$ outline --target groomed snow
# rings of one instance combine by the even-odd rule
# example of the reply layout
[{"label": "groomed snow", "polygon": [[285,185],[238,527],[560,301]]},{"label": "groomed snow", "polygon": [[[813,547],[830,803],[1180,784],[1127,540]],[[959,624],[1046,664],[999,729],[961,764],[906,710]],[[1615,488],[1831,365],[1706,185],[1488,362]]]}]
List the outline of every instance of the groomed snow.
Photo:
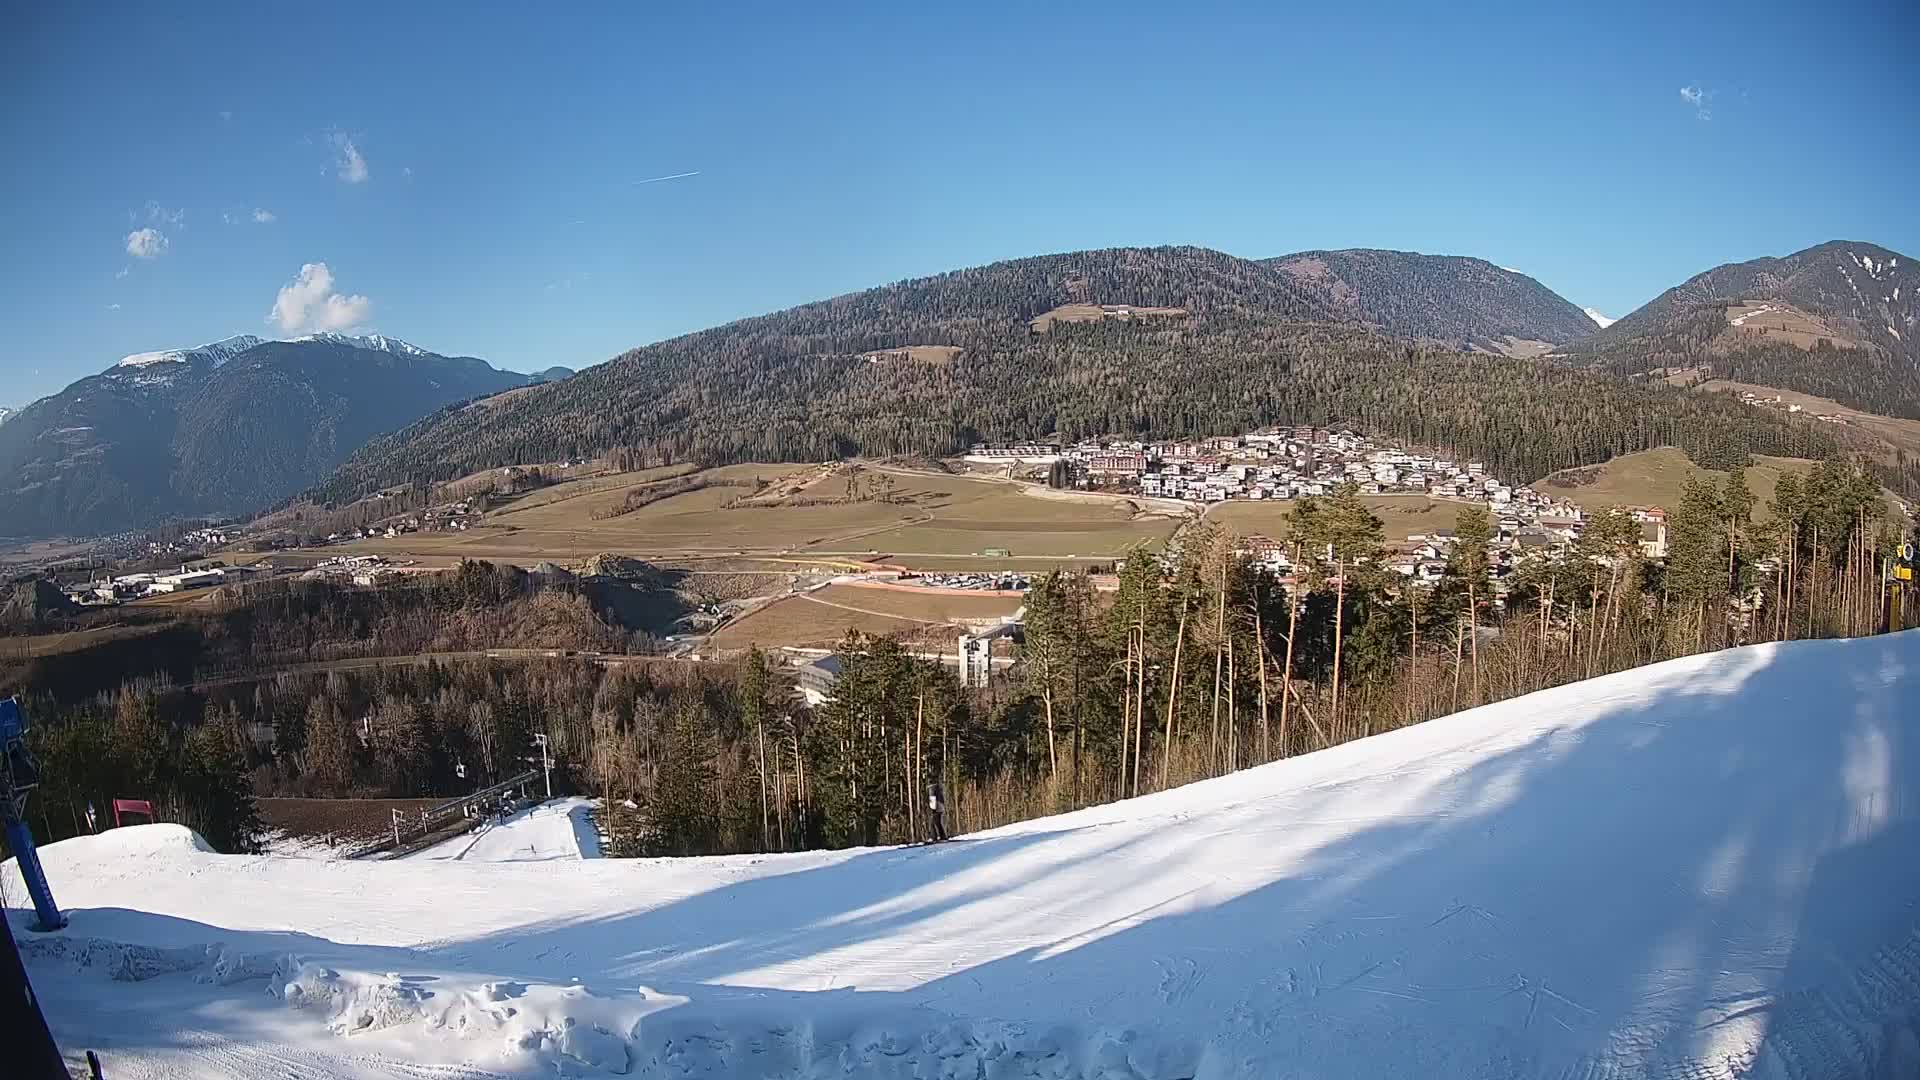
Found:
[{"label": "groomed snow", "polygon": [[[176,826],[130,828],[45,848],[47,871],[73,925],[53,935],[17,931],[56,1034],[70,1050],[100,1049],[111,1076],[485,1077],[489,1076],[1127,1078],[1325,1077],[1839,1078],[1920,1076],[1920,631],[1892,637],[1756,647],[1685,659],[1530,696],[1188,788],[919,848],[682,860],[336,862],[212,855]],[[25,903],[9,866],[7,903]]]},{"label": "groomed snow", "polygon": [[525,862],[570,861],[600,857],[599,835],[592,818],[593,800],[578,797],[557,799],[514,814],[502,823],[485,823],[474,831],[406,857],[414,860],[488,862]]}]

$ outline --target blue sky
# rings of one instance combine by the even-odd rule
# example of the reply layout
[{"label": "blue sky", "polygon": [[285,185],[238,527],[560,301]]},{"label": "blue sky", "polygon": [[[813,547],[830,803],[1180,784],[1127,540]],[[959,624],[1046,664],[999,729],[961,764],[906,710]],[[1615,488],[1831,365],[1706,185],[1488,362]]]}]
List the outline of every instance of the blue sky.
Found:
[{"label": "blue sky", "polygon": [[1889,0],[1871,4],[1512,5],[1140,5],[626,5],[552,13],[494,5],[247,6],[34,4],[12,9],[0,46],[0,146],[0,403],[21,404],[137,351],[349,323],[521,370],[598,363],[626,348],[716,323],[893,280],[1010,257],[1109,245],[1195,243],[1253,257],[1317,247],[1374,246],[1474,255],[1529,273],[1575,302],[1619,316],[1700,269],[1840,238],[1872,241],[1920,257],[1918,7]]}]

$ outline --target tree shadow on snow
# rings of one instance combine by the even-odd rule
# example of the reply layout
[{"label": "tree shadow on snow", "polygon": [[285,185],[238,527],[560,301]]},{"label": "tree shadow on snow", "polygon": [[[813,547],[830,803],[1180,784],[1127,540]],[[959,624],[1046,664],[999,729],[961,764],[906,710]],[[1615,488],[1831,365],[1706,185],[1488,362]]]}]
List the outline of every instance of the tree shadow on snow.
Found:
[{"label": "tree shadow on snow", "polygon": [[[1528,698],[1515,722],[1584,701],[1596,710],[1524,740],[1463,714],[1187,789],[1026,824],[950,845],[826,856],[645,908],[645,864],[634,865],[636,911],[517,928],[413,953],[433,966],[557,982],[573,976],[609,993],[646,986],[693,999],[661,1029],[753,1038],[800,1029],[823,1015],[911,1017],[924,1028],[1003,1021],[1056,1032],[1071,1075],[1097,1074],[1074,1040],[1113,1047],[1130,1070],[1113,1076],[1561,1077],[1890,1076],[1918,1024],[1883,1024],[1920,996],[1920,831],[1912,744],[1920,718],[1920,632],[1890,637],[1735,650],[1696,670],[1634,671]],[[1835,672],[1862,672],[1856,685],[1834,686]],[[1494,752],[1460,752],[1462,742],[1493,742]]]}]

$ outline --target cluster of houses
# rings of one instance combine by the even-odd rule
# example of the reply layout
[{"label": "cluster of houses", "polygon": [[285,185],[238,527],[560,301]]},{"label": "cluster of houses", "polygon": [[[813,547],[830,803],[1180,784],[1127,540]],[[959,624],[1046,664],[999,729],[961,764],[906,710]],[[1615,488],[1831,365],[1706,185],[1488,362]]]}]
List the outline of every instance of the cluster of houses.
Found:
[{"label": "cluster of houses", "polygon": [[301,575],[303,580],[327,580],[346,581],[359,586],[370,587],[381,583],[392,571],[392,565],[386,558],[376,555],[343,556],[326,559]]},{"label": "cluster of houses", "polygon": [[1363,495],[1401,494],[1483,501],[1500,508],[1551,510],[1553,501],[1526,488],[1516,488],[1490,475],[1484,463],[1456,461],[1377,442],[1357,432],[1304,426],[1193,441],[1086,441],[1059,449],[1080,486],[1202,503],[1242,499],[1286,499],[1329,494],[1345,482],[1355,483]]},{"label": "cluster of houses", "polygon": [[371,525],[330,534],[326,539],[326,543],[344,543],[361,539],[392,538],[420,532],[451,531],[466,531],[477,518],[468,501],[432,507],[419,513],[381,525]]},{"label": "cluster of houses", "polygon": [[[1065,461],[1074,486],[1205,505],[1237,500],[1284,500],[1328,495],[1351,482],[1362,495],[1404,495],[1485,504],[1493,517],[1495,569],[1503,570],[1530,553],[1553,551],[1578,536],[1586,515],[1576,504],[1500,480],[1481,462],[1455,460],[1378,441],[1351,430],[1297,425],[1241,435],[1174,441],[1091,439],[1072,444],[1027,443],[973,447],[969,461],[1048,466]],[[1439,578],[1454,540],[1451,530],[1437,530],[1394,545],[1391,566],[1409,579],[1430,581]],[[1642,525],[1642,552],[1656,559],[1666,555],[1666,512],[1659,507],[1627,508]],[[1284,544],[1256,534],[1242,539],[1243,551],[1281,575],[1293,569]]]},{"label": "cluster of houses", "polygon": [[[1746,405],[1786,412],[1790,414],[1799,414],[1806,411],[1802,405],[1795,403],[1786,403],[1779,394],[1762,396],[1742,389],[1738,394],[1738,399]],[[1814,418],[1822,422],[1837,424],[1850,424],[1849,418],[1839,414],[1813,413]]]},{"label": "cluster of houses", "polygon": [[1010,572],[973,572],[943,573],[931,572],[899,575],[899,582],[925,586],[959,590],[984,591],[1027,591],[1030,585],[1029,575]]},{"label": "cluster of houses", "polygon": [[149,540],[146,545],[145,554],[152,557],[178,555],[185,552],[212,551],[227,544],[235,535],[234,529],[226,527],[204,527],[192,530],[170,540]]}]

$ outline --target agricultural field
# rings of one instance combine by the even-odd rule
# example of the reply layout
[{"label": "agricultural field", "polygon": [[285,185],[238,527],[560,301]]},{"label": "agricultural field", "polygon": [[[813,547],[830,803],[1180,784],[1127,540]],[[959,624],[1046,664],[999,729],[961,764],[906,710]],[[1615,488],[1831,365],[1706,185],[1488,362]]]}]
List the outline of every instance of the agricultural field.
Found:
[{"label": "agricultural field", "polygon": [[[746,464],[663,478],[658,473],[594,478],[557,486],[487,515],[481,524],[465,532],[431,532],[357,542],[337,551],[429,559],[480,558],[527,564],[541,560],[576,561],[607,551],[656,560],[705,556],[839,557],[856,563],[876,559],[909,567],[921,558],[980,557],[967,568],[1023,565],[1015,560],[1033,557],[1113,559],[1139,542],[1162,545],[1179,524],[1179,515],[1128,499],[1096,497],[1065,499],[1034,495],[1026,485],[933,472],[868,468],[860,471],[863,498],[846,501],[847,471],[835,466]],[[663,497],[624,513],[612,513],[634,493],[692,481],[715,485]],[[752,485],[757,479],[767,484],[757,495]]]},{"label": "agricultural field", "polygon": [[[1603,464],[1555,473],[1532,485],[1536,490],[1554,497],[1565,498],[1590,511],[1611,506],[1678,506],[1688,476],[1699,475],[1716,484],[1723,482],[1726,472],[1700,468],[1677,448],[1665,447],[1619,456]],[[1766,517],[1765,504],[1771,499],[1780,476],[1786,471],[1805,471],[1815,463],[1801,459],[1758,456],[1746,471],[1747,484],[1755,496],[1754,520]]]},{"label": "agricultural field", "polygon": [[833,606],[804,596],[784,597],[722,628],[708,639],[708,647],[720,651],[744,649],[757,644],[760,648],[797,647],[829,648],[839,643],[850,629],[877,636],[896,636],[917,642],[935,630],[942,641],[959,633],[957,629],[949,633],[945,626]]},{"label": "agricultural field", "polygon": [[862,358],[872,362],[909,363],[936,366],[947,366],[964,351],[961,347],[948,345],[911,345],[898,348],[880,350],[862,354]]},{"label": "agricultural field", "polygon": [[1730,305],[1727,310],[1729,330],[1718,343],[1724,345],[1747,344],[1756,339],[1782,342],[1811,351],[1823,339],[1842,347],[1855,347],[1858,343],[1837,334],[1815,315],[1776,301],[1746,300]]},{"label": "agricultural field", "polygon": [[258,798],[256,803],[263,822],[270,831],[270,850],[278,844],[293,850],[335,849],[344,851],[386,835],[391,826],[393,809],[410,816],[439,803],[442,799],[398,799]]},{"label": "agricultural field", "polygon": [[1761,398],[1779,397],[1781,408],[1797,405],[1809,414],[1843,417],[1847,423],[1835,426],[1833,434],[1845,441],[1857,441],[1881,460],[1891,464],[1899,460],[1899,455],[1920,456],[1920,420],[1882,416],[1848,407],[1830,399],[1778,388],[1718,379],[1696,382],[1696,389],[1707,392],[1738,393],[1745,390]]},{"label": "agricultural field", "polygon": [[[1390,543],[1402,542],[1409,537],[1454,528],[1462,502],[1435,499],[1420,495],[1361,496],[1361,500],[1383,520],[1385,539]],[[1265,500],[1261,501],[1234,501],[1215,504],[1207,510],[1206,521],[1226,525],[1239,535],[1264,535],[1277,539],[1285,537],[1287,516],[1294,503],[1290,500]]]},{"label": "agricultural field", "polygon": [[810,599],[872,614],[902,618],[918,622],[945,623],[965,621],[993,620],[1012,615],[1024,605],[1024,597],[960,590],[932,590],[897,588],[880,585],[833,584],[806,594]]},{"label": "agricultural field", "polygon": [[77,652],[109,642],[151,636],[167,629],[164,623],[148,622],[133,624],[116,624],[79,630],[33,635],[13,635],[0,637],[0,660],[14,660],[35,659]]},{"label": "agricultural field", "polygon": [[1127,309],[1125,315],[1109,314],[1101,304],[1073,303],[1058,306],[1030,320],[1030,330],[1035,333],[1047,333],[1056,323],[1076,323],[1097,322],[1109,317],[1125,319],[1183,319],[1189,314],[1184,308],[1125,305],[1108,305]]}]

